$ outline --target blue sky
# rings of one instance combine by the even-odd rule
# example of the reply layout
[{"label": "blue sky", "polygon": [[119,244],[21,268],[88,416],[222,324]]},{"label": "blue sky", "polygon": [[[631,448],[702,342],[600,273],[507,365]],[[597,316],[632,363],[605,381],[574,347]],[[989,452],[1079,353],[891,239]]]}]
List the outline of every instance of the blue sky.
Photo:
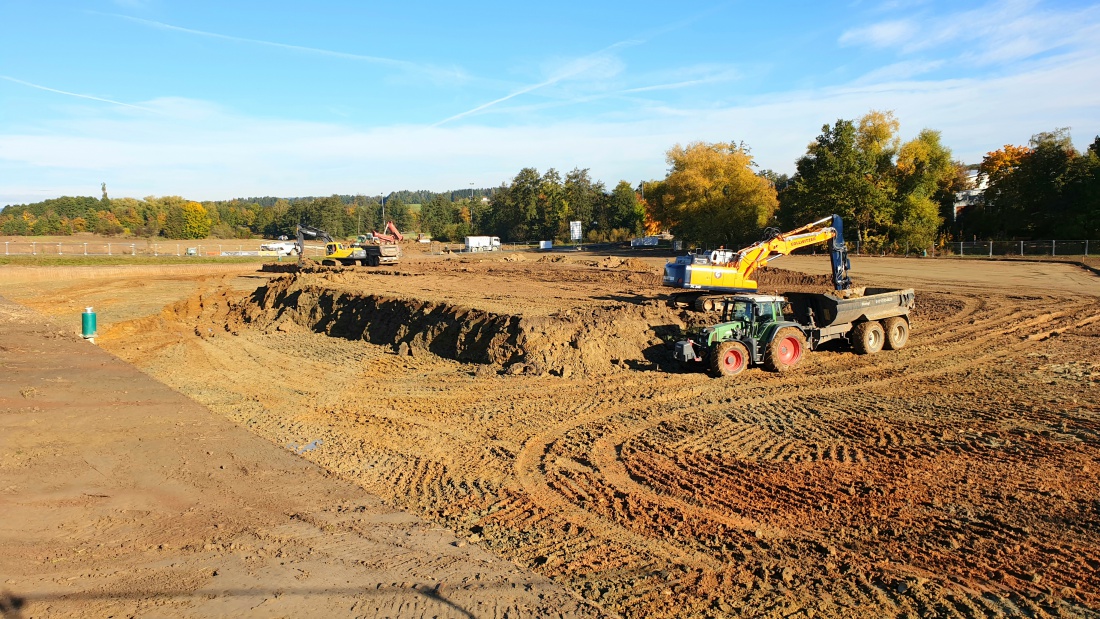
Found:
[{"label": "blue sky", "polygon": [[745,141],[761,167],[789,173],[824,123],[857,118],[872,109],[893,110],[901,122],[901,138],[912,139],[923,127],[939,130],[957,158],[971,163],[1007,143],[1024,145],[1032,134],[1068,126],[1082,150],[1100,131],[1100,3],[1009,1],[982,3],[895,0],[822,2],[508,2],[223,2],[151,0],[0,1],[6,46],[0,58],[0,205],[33,202],[62,195],[97,195],[103,181],[112,196],[178,195],[199,200],[268,195],[380,194],[403,189],[438,190],[498,186],[523,168],[587,169],[606,184],[663,178],[669,147],[694,141]]}]

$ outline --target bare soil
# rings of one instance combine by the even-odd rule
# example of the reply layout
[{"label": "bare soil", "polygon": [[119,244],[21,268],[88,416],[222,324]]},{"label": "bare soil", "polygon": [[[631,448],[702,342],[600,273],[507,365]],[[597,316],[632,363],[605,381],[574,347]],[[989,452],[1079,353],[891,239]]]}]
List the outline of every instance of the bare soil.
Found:
[{"label": "bare soil", "polygon": [[[853,258],[856,285],[915,287],[918,295],[910,343],[904,350],[861,357],[842,345],[812,353],[797,371],[780,375],[754,368],[733,379],[714,379],[671,362],[668,343],[704,317],[667,308],[659,282],[660,258],[518,253],[478,258],[415,256],[393,269],[312,268],[289,273],[159,272],[97,274],[74,267],[64,280],[30,268],[0,283],[0,295],[78,327],[81,307],[101,307],[99,346],[275,446],[315,445],[299,457],[500,557],[563,585],[607,614],[633,617],[1100,616],[1100,364],[1095,355],[1100,329],[1100,277],[1071,264]],[[824,290],[828,281],[824,256],[788,258],[758,279],[766,290]]]}]

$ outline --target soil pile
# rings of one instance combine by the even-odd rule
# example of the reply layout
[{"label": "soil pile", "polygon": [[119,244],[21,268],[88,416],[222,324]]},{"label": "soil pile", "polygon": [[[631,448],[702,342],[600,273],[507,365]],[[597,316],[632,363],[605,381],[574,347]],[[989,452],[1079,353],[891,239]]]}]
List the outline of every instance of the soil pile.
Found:
[{"label": "soil pile", "polygon": [[832,278],[827,275],[813,275],[776,268],[765,268],[755,272],[755,278],[761,290],[770,289],[783,290],[797,288],[807,288],[832,290]]}]

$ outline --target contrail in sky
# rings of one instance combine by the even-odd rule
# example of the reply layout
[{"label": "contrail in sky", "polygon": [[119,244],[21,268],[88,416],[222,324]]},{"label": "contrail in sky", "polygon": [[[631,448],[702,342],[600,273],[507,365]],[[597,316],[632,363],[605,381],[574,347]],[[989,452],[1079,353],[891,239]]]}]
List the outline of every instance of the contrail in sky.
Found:
[{"label": "contrail in sky", "polygon": [[[732,4],[727,2],[716,6],[684,19],[667,25],[649,32],[639,38],[621,41],[595,53],[581,59],[573,69],[562,73],[540,83],[527,86],[494,100],[434,123],[431,127],[436,127],[449,122],[478,112],[521,95],[552,85],[581,73],[591,67],[593,60],[616,48],[643,44],[652,38],[683,28],[692,23],[724,8]],[[648,89],[638,89],[639,92]],[[629,90],[623,92],[633,92]],[[659,88],[650,88],[654,90]]]},{"label": "contrail in sky", "polygon": [[616,43],[600,51],[585,57],[574,63],[573,67],[542,82],[521,88],[495,100],[485,103],[474,108],[434,123],[431,127],[436,127],[446,123],[472,114],[516,97],[554,84],[584,72],[593,66],[595,60],[601,57],[607,52],[617,48],[641,43],[644,41],[628,40]]},{"label": "contrail in sky", "polygon": [[83,94],[75,93],[48,87],[28,82],[0,74],[0,78],[11,82],[46,91],[70,96],[80,98],[109,103],[116,105],[138,109],[151,112],[156,111],[146,107]]},{"label": "contrail in sky", "polygon": [[452,77],[460,75],[459,70],[448,71],[425,65],[390,58],[356,54],[325,49],[234,36],[181,27],[156,21],[118,14],[108,14],[115,17],[157,28],[229,41],[273,47],[292,51],[309,53],[365,62],[423,73]]}]

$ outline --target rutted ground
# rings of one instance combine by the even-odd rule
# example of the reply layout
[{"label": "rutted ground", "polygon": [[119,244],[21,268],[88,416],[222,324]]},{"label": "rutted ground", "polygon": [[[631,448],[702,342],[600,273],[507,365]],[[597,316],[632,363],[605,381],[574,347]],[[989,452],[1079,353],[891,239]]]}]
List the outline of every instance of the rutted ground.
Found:
[{"label": "rutted ground", "polygon": [[[412,263],[390,274],[324,270],[275,280],[251,295],[214,287],[151,318],[120,323],[103,334],[102,345],[167,383],[280,445],[318,445],[302,456],[509,559],[562,581],[609,612],[632,616],[1100,616],[1100,420],[1100,363],[1094,359],[1100,320],[1096,297],[1034,290],[948,287],[920,268],[912,341],[901,351],[861,357],[841,347],[812,354],[799,371],[781,376],[754,369],[731,381],[671,370],[662,342],[690,319],[659,304],[655,273],[641,263],[475,262]],[[786,288],[821,286],[818,279],[787,275],[762,284]]]}]

